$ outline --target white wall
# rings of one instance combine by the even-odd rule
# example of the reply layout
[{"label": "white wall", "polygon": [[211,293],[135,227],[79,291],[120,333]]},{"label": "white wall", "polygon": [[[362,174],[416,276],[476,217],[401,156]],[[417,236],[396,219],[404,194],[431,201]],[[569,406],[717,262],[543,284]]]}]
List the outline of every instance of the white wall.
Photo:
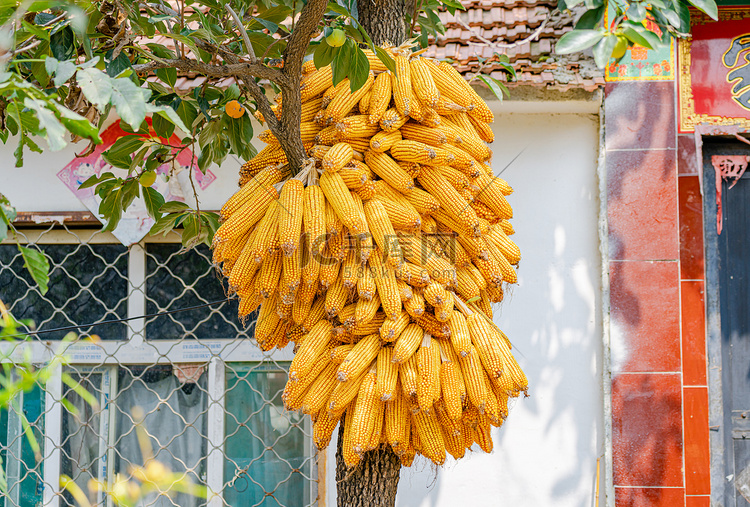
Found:
[{"label": "white wall", "polygon": [[[512,340],[518,360],[530,379],[530,398],[515,400],[506,425],[493,431],[494,452],[488,455],[478,450],[457,461],[450,459],[442,470],[423,462],[402,471],[397,500],[398,507],[512,506],[517,507],[593,507],[597,457],[603,455],[603,420],[601,372],[600,267],[597,230],[598,188],[596,173],[598,142],[598,117],[591,115],[510,114],[496,116],[493,168],[496,174],[525,147],[525,151],[502,173],[516,191],[509,199],[514,209],[515,240],[522,250],[518,286],[508,293],[502,307],[496,310],[496,321]],[[328,506],[335,506],[335,480],[332,467],[335,442],[328,452]]]}]

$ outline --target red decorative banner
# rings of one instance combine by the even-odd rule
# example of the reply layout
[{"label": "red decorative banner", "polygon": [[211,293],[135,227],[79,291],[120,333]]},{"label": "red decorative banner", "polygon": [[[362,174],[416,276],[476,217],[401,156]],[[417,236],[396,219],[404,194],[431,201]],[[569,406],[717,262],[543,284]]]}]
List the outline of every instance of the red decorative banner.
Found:
[{"label": "red decorative banner", "polygon": [[750,9],[731,8],[719,10],[719,21],[715,22],[699,14],[694,16],[694,25],[692,29],[692,40],[679,42],[680,70],[679,94],[680,106],[680,132],[692,132],[697,124],[720,125],[738,125],[750,128]]}]

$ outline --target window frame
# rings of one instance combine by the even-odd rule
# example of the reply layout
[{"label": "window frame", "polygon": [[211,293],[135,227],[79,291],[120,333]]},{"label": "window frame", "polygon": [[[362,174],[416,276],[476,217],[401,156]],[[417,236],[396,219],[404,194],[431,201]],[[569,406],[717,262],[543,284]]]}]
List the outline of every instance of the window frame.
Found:
[{"label": "window frame", "polygon": [[[36,364],[49,363],[55,355],[66,356],[65,367],[75,367],[77,371],[109,375],[108,394],[110,400],[116,398],[117,386],[116,367],[121,365],[162,364],[205,364],[207,373],[206,483],[209,493],[206,505],[210,507],[224,507],[223,492],[225,484],[224,465],[226,369],[229,363],[273,363],[283,370],[294,357],[292,342],[285,349],[263,352],[253,340],[233,338],[209,339],[145,340],[146,318],[139,317],[146,314],[146,244],[180,243],[180,236],[172,231],[164,237],[148,237],[128,247],[128,270],[127,319],[126,340],[101,340],[97,343],[79,342],[44,341],[43,337],[29,342],[26,347],[19,347],[17,343],[0,343],[1,361],[21,360],[30,348],[31,361]],[[59,485],[61,470],[63,404],[62,367],[57,367],[44,389],[45,397],[43,468],[44,491],[42,497],[44,507],[60,507],[62,495]],[[19,229],[18,241],[22,244],[121,244],[112,234],[89,228],[63,228],[57,225],[39,229]],[[312,438],[312,425],[309,417],[304,417],[303,431],[305,435],[305,455],[310,457],[314,466],[309,483],[311,501],[323,506],[326,500],[318,493],[326,489],[320,482],[325,475],[326,453],[317,451]],[[114,447],[112,440],[114,410],[110,409],[108,399],[100,409],[106,417],[108,431],[106,461],[99,466],[98,474],[106,474],[108,485],[114,480]],[[112,498],[107,498],[106,507],[113,507]],[[147,340],[149,347],[142,347]],[[12,244],[7,240],[0,244]]]}]

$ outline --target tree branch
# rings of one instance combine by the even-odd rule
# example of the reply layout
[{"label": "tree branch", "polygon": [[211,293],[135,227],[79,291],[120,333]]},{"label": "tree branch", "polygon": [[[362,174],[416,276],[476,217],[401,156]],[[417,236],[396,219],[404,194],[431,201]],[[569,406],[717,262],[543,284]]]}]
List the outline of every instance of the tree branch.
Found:
[{"label": "tree branch", "polygon": [[227,11],[233,18],[234,22],[241,34],[246,48],[247,53],[252,61],[257,59],[247,33],[243,25],[241,20],[237,14],[229,4],[225,4],[224,6]]},{"label": "tree branch", "polygon": [[288,80],[281,70],[276,68],[266,66],[259,62],[241,62],[224,65],[216,65],[208,64],[191,59],[166,59],[159,61],[155,61],[145,64],[133,65],[133,71],[140,73],[149,72],[163,68],[174,68],[179,70],[198,73],[211,77],[226,77],[229,75],[249,75],[263,79],[267,79],[283,86]]}]

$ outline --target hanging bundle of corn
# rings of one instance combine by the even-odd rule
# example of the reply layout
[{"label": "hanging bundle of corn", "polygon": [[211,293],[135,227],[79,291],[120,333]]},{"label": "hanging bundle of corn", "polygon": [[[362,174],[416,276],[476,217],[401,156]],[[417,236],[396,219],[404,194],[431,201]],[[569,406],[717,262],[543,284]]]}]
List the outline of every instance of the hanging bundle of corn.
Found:
[{"label": "hanging bundle of corn", "polygon": [[241,167],[239,191],[221,209],[223,223],[214,238],[214,258],[240,299],[240,318],[260,308],[254,336],[263,351],[294,342],[296,351],[283,397],[287,409],[308,412],[314,421],[314,439],[319,448],[327,447],[335,427],[346,412],[343,447],[346,465],[355,466],[365,451],[389,444],[408,467],[418,453],[441,465],[447,452],[458,459],[476,442],[486,453],[492,449],[491,426],[500,426],[508,413],[508,400],[527,390],[527,380],[511,353],[511,341],[493,324],[491,303],[503,300],[503,284],[515,284],[520,251],[512,240],[510,185],[491,174],[489,142],[493,141],[491,110],[453,67],[394,48],[396,74],[392,73],[370,52],[371,74],[363,87],[352,93],[347,79],[333,87],[331,68],[306,64],[302,85],[302,137],[310,155],[307,166],[293,178],[287,170],[285,156],[274,136],[268,130],[259,137],[269,145]]}]

